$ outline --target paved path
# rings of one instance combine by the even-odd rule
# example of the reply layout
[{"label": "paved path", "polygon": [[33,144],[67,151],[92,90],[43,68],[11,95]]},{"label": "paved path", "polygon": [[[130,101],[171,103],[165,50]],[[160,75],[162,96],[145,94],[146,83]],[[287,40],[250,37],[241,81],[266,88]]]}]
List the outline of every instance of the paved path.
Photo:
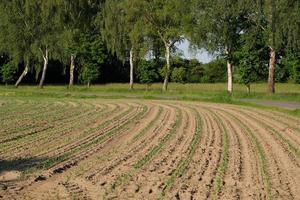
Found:
[{"label": "paved path", "polygon": [[300,101],[299,103],[295,102],[283,102],[268,100],[264,100],[248,99],[245,99],[241,100],[241,101],[253,103],[266,106],[271,106],[283,108],[288,109],[300,109]]}]

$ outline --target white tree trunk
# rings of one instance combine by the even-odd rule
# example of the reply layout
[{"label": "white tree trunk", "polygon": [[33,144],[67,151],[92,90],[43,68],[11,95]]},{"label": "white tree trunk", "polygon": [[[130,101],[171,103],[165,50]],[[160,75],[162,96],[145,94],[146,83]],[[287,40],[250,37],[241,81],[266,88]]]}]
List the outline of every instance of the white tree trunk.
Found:
[{"label": "white tree trunk", "polygon": [[133,48],[131,48],[130,53],[130,81],[129,85],[130,83],[130,87],[131,91],[133,89],[134,79],[134,57]]},{"label": "white tree trunk", "polygon": [[247,87],[247,93],[250,93],[251,91],[251,85],[249,84],[245,86]]},{"label": "white tree trunk", "polygon": [[233,67],[231,62],[229,61],[227,61],[227,65],[228,81],[228,87],[227,89],[229,93],[232,93],[233,91]]},{"label": "white tree trunk", "polygon": [[29,62],[28,60],[25,66],[25,68],[19,78],[15,84],[15,88],[16,86],[17,88],[23,79],[27,74],[29,70]]},{"label": "white tree trunk", "polygon": [[43,54],[44,64],[42,74],[42,76],[40,80],[39,87],[42,88],[43,88],[44,83],[46,75],[48,64],[49,59],[48,54],[49,53],[47,48],[46,47],[45,54],[44,56]]},{"label": "white tree trunk", "polygon": [[75,63],[75,57],[72,53],[71,57],[70,70],[70,76],[69,85],[70,87],[74,85],[74,77]]},{"label": "white tree trunk", "polygon": [[268,84],[268,92],[273,93],[275,93],[275,75],[276,59],[276,53],[274,49],[272,48],[270,48],[270,54],[269,67]]},{"label": "white tree trunk", "polygon": [[167,44],[165,44],[166,51],[165,55],[166,63],[166,72],[164,80],[163,88],[162,89],[163,91],[167,91],[168,87],[169,78],[170,74],[170,46]]}]

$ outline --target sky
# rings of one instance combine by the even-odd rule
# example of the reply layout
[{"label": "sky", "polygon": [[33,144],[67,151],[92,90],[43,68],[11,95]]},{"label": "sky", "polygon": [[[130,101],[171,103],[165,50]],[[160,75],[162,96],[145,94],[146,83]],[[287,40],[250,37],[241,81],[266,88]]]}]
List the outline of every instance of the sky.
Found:
[{"label": "sky", "polygon": [[207,63],[210,62],[213,58],[214,57],[210,55],[204,50],[199,50],[195,52],[190,50],[189,47],[189,41],[185,39],[184,41],[179,44],[176,45],[176,46],[180,51],[183,55],[184,58],[189,59],[195,58],[199,60],[199,62],[203,63]]}]

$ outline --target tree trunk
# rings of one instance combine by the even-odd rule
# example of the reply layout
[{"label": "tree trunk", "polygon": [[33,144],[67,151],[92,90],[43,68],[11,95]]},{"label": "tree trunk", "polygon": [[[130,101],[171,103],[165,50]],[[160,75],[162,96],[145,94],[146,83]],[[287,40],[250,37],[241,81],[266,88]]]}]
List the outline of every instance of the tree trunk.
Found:
[{"label": "tree trunk", "polygon": [[228,89],[227,89],[229,93],[232,93],[233,91],[233,67],[231,62],[229,61],[227,61],[227,65],[228,81]]},{"label": "tree trunk", "polygon": [[74,77],[75,63],[75,57],[72,53],[71,57],[70,70],[70,76],[69,85],[70,87],[74,85]]},{"label": "tree trunk", "polygon": [[130,53],[130,90],[134,89],[133,88],[134,80],[134,65],[133,56],[134,58],[133,52],[133,48],[131,48]]},{"label": "tree trunk", "polygon": [[89,89],[90,87],[90,81],[88,81],[87,86]]},{"label": "tree trunk", "polygon": [[17,88],[23,79],[27,74],[29,70],[29,62],[28,60],[25,66],[25,68],[19,78],[15,84],[15,88],[16,86]]},{"label": "tree trunk", "polygon": [[40,88],[43,88],[44,83],[46,75],[46,73],[48,65],[49,58],[48,57],[48,53],[49,53],[47,48],[46,47],[45,55],[43,55],[44,63],[42,75],[39,85]]},{"label": "tree trunk", "polygon": [[168,87],[169,78],[170,72],[170,46],[167,44],[165,44],[166,51],[165,55],[167,67],[166,65],[166,72],[164,80],[163,88],[162,89],[163,91],[167,91]]},{"label": "tree trunk", "polygon": [[251,92],[251,88],[250,84],[248,84],[246,85],[247,89],[247,93],[250,93]]},{"label": "tree trunk", "polygon": [[275,93],[275,79],[274,81],[275,75],[276,59],[276,53],[274,49],[272,48],[270,48],[270,53],[269,68],[268,85],[268,92],[273,93]]}]

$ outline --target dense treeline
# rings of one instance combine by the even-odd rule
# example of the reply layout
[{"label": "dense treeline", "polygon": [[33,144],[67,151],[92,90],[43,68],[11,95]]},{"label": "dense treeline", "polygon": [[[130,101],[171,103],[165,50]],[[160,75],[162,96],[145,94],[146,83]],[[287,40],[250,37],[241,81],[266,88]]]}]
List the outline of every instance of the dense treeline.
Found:
[{"label": "dense treeline", "polygon": [[[96,83],[113,82],[129,82],[131,90],[135,81],[148,84],[159,81],[163,82],[163,90],[167,90],[169,81],[184,83],[219,82],[228,82],[228,91],[233,92],[233,82],[239,82],[245,84],[250,92],[251,83],[259,81],[268,81],[268,92],[275,93],[275,82],[282,81],[288,81],[300,83],[300,2],[296,0],[189,0],[84,0],[14,0],[8,1],[0,0],[0,71],[2,83],[14,83],[17,88],[22,82],[31,83],[38,82],[41,89],[45,82],[52,83],[67,83],[71,86],[75,83],[83,83],[89,86],[92,82]],[[193,48],[204,49],[211,53],[216,55],[217,59],[207,64],[202,64],[195,60],[186,60],[177,56],[176,45],[185,39],[189,39]]]}]

